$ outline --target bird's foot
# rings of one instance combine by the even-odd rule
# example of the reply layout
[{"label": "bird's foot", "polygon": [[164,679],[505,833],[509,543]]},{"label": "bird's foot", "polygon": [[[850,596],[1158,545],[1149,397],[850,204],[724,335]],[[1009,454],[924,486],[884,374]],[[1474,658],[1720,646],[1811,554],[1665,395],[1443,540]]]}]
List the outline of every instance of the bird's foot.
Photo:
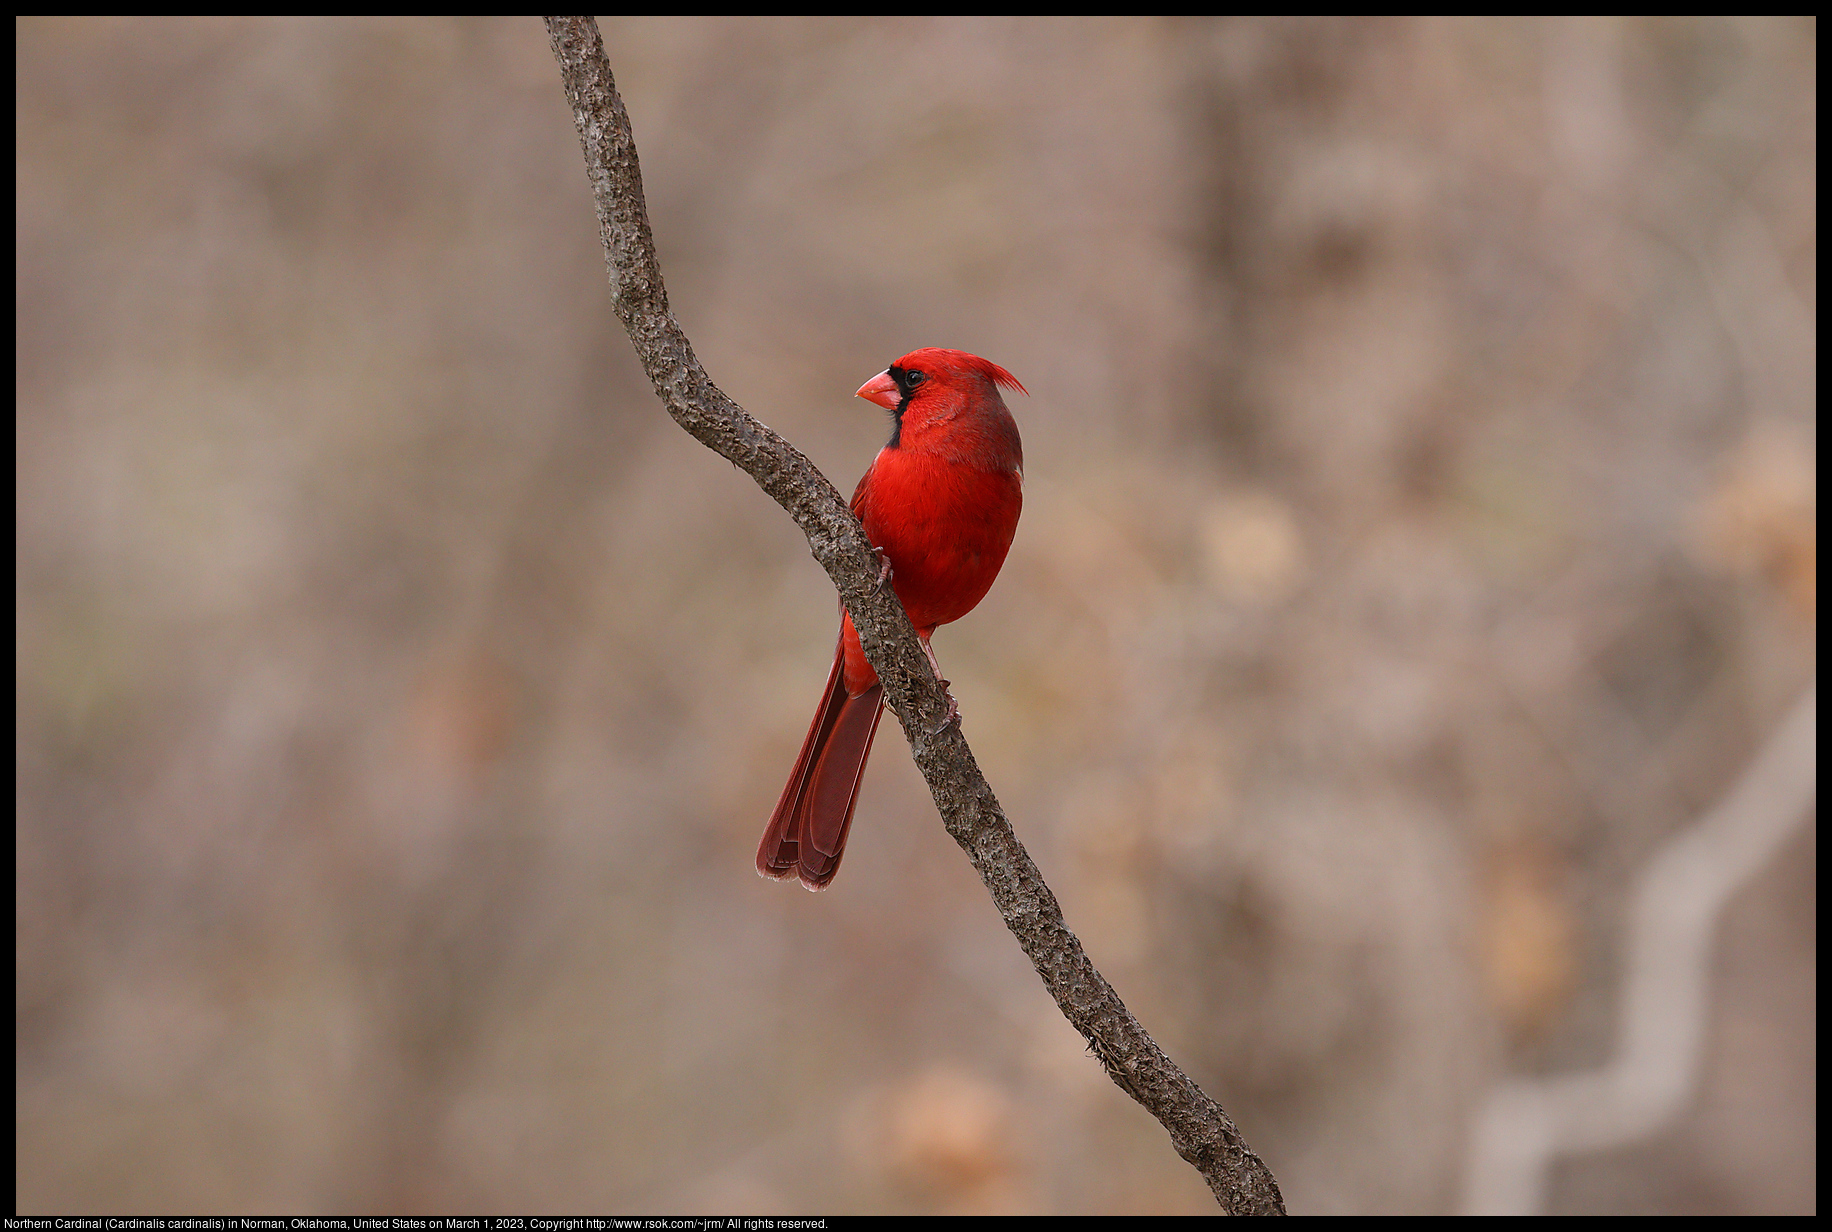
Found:
[{"label": "bird's foot", "polygon": [[874,545],[871,550],[878,556],[880,563],[880,570],[873,589],[875,593],[881,593],[892,578],[892,567],[887,553],[883,548]]},{"label": "bird's foot", "polygon": [[960,722],[960,712],[958,706],[949,689],[951,682],[943,676],[937,659],[926,637],[918,637],[921,647],[936,677],[942,686],[947,702],[947,712],[943,721],[930,735],[938,734],[951,726],[958,726]]},{"label": "bird's foot", "polygon": [[928,735],[942,735],[943,731],[960,726],[960,706],[954,705],[954,695],[946,689],[954,682],[942,674],[942,663],[936,657],[927,637],[918,636],[923,657],[927,659],[936,679],[942,681],[942,697],[947,698],[947,716],[942,721],[942,725]]},{"label": "bird's foot", "polygon": [[952,683],[944,678],[941,682],[947,702],[947,712],[942,722],[930,734],[937,735],[946,730],[951,726],[958,727],[962,721],[959,708],[948,687]]}]

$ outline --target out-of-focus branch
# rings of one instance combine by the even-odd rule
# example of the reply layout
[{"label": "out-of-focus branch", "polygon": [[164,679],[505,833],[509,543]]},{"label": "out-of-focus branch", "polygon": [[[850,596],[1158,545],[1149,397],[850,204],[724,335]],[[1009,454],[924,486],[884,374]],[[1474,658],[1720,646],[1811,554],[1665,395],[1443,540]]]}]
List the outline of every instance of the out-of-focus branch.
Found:
[{"label": "out-of-focus branch", "polygon": [[1282,1198],[1273,1174],[1243,1141],[1230,1118],[1151,1039],[1084,953],[1048,887],[1009,824],[956,724],[947,723],[946,692],[929,667],[907,616],[889,589],[877,590],[878,560],[839,491],[799,452],[723,394],[705,374],[680,326],[671,315],[648,221],[633,134],[592,17],[549,17],[546,24],[579,132],[597,208],[615,308],[667,412],[690,434],[749,474],[802,527],[814,555],[836,585],[950,834],[966,851],[1001,913],[1066,1017],[1087,1040],[1112,1079],[1165,1126],[1178,1153],[1202,1173],[1225,1212],[1236,1214],[1283,1214]]},{"label": "out-of-focus branch", "polygon": [[1678,1112],[1696,1090],[1709,1007],[1705,989],[1717,923],[1736,891],[1771,859],[1809,810],[1816,793],[1816,688],[1809,688],[1726,798],[1694,826],[1669,841],[1650,861],[1635,888],[1629,921],[1626,971],[1614,1058],[1600,1069],[1536,1080],[1510,1080],[1495,1089],[1475,1119],[1464,1199],[1466,1214],[1539,1214],[1549,1167],[1557,1155],[1616,1147],[1649,1134]]}]

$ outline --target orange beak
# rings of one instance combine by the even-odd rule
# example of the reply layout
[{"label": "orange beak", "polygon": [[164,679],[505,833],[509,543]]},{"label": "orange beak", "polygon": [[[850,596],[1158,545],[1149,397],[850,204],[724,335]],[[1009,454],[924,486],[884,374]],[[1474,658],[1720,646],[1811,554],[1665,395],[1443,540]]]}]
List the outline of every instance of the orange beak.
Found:
[{"label": "orange beak", "polygon": [[868,400],[889,410],[895,410],[902,397],[887,370],[873,377],[857,390],[855,396]]}]

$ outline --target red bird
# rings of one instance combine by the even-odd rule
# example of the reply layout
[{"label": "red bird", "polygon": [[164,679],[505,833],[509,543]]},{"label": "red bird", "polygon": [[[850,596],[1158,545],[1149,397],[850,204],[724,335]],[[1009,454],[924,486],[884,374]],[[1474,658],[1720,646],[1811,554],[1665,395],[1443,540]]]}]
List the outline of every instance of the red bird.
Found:
[{"label": "red bird", "polygon": [[[886,560],[891,583],[940,676],[929,642],[933,630],[970,612],[991,588],[1012,543],[1022,504],[1022,451],[1018,429],[997,387],[1026,390],[1008,371],[984,359],[957,350],[925,348],[907,354],[855,393],[892,411],[891,438],[861,480],[850,503],[869,539]],[[843,609],[839,643],[824,695],[787,784],[763,836],[756,861],[759,873],[776,879],[797,876],[810,891],[826,888],[839,867],[883,701],[882,686],[862,650],[850,617]]]}]

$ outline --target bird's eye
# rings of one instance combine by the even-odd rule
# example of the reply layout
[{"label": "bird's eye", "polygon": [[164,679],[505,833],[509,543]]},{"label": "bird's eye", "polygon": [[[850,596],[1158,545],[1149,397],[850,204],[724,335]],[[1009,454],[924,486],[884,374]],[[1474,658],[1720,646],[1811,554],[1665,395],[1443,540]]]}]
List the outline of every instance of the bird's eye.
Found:
[{"label": "bird's eye", "polygon": [[926,374],[919,370],[911,370],[905,373],[905,382],[906,386],[912,389],[924,383],[927,379]]}]

